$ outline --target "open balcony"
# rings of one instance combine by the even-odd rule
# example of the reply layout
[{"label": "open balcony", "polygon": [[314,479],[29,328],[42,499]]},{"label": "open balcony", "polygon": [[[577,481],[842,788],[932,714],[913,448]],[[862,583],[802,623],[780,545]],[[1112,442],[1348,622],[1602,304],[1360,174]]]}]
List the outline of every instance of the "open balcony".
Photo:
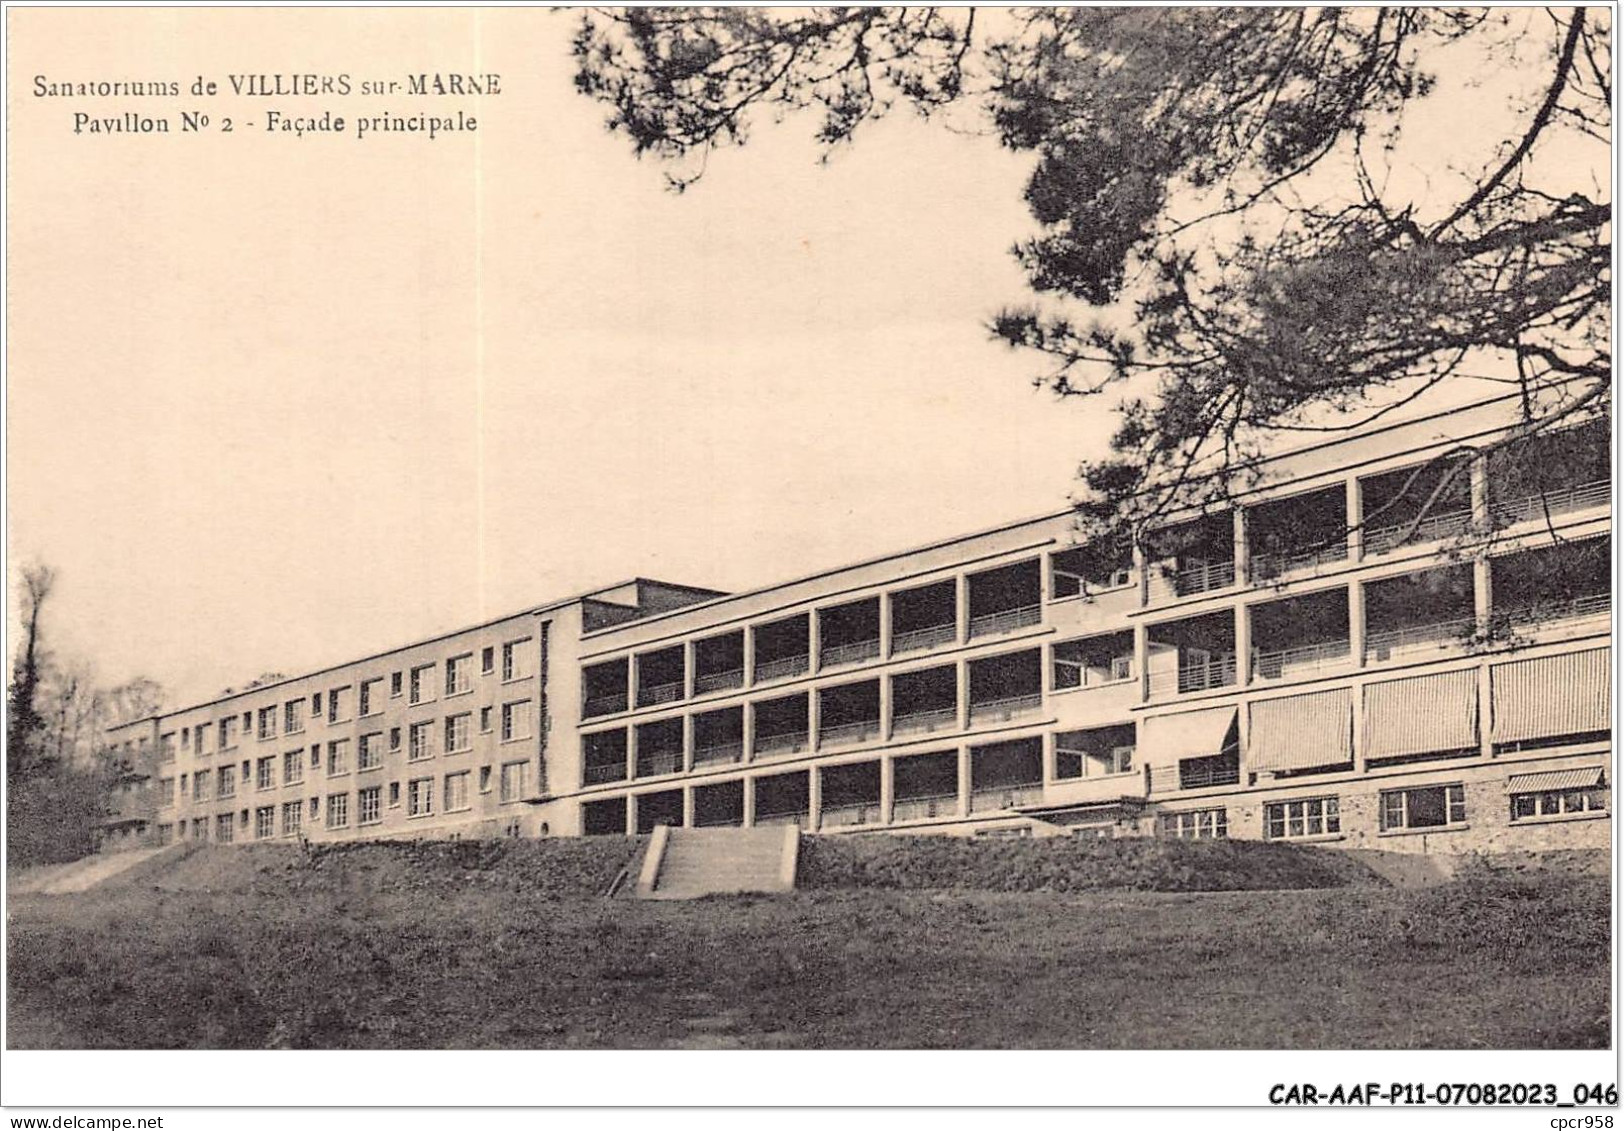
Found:
[{"label": "open balcony", "polygon": [[1136,762],[1136,727],[1132,722],[1059,733],[1055,739],[1055,777],[1057,781],[1108,778],[1121,779],[1139,777]]},{"label": "open balcony", "polygon": [[694,695],[699,696],[740,688],[744,683],[744,636],[741,630],[694,641]]},{"label": "open balcony", "polygon": [[1234,586],[1236,579],[1234,552],[1234,519],[1230,511],[1222,511],[1155,531],[1147,542],[1147,559],[1156,563],[1150,574],[1150,595],[1154,601],[1222,590]]},{"label": "open balcony", "polygon": [[878,658],[880,654],[880,602],[878,596],[818,611],[819,641],[818,665],[821,670],[859,664]]},{"label": "open balcony", "polygon": [[884,824],[885,818],[881,805],[881,766],[877,760],[824,767],[821,771],[820,826],[826,828]]},{"label": "open balcony", "polygon": [[959,777],[958,756],[955,750],[897,758],[893,764],[893,822],[913,821],[957,816],[959,811]]},{"label": "open balcony", "polygon": [[681,644],[637,656],[636,700],[638,707],[648,707],[679,701],[685,696],[685,649]]},{"label": "open balcony", "polygon": [[684,822],[684,807],[683,792],[680,788],[636,795],[635,802],[636,833],[644,835],[651,833],[659,825],[681,827]]},{"label": "open balcony", "polygon": [[893,656],[927,650],[953,644],[957,641],[957,599],[956,584],[952,579],[894,593],[890,599],[892,624],[891,651]]},{"label": "open balcony", "polygon": [[1346,561],[1348,556],[1347,490],[1339,484],[1333,487],[1274,500],[1249,508],[1247,512],[1247,537],[1250,550],[1250,581],[1264,582],[1295,573],[1316,571],[1322,567]]},{"label": "open balcony", "polygon": [[959,728],[957,673],[955,665],[941,666],[898,674],[892,678],[892,736],[900,738],[955,731]]},{"label": "open balcony", "polygon": [[802,614],[754,628],[754,657],[753,680],[759,684],[806,674],[810,666],[810,622],[807,614]]},{"label": "open balcony", "polygon": [[1360,479],[1364,554],[1381,555],[1403,547],[1458,538],[1473,531],[1470,460],[1462,455],[1439,459]]},{"label": "open balcony", "polygon": [[1089,689],[1124,685],[1134,680],[1134,637],[1132,631],[1122,631],[1056,643],[1051,652],[1051,677],[1054,690]]},{"label": "open balcony", "polygon": [[1094,594],[1128,586],[1133,580],[1132,546],[1110,544],[1106,545],[1079,545],[1052,553],[1049,558],[1051,599],[1057,600]]},{"label": "open balcony", "polygon": [[1347,588],[1338,588],[1288,599],[1261,603],[1251,607],[1252,678],[1258,681],[1302,678],[1346,666],[1351,660]]},{"label": "open balcony", "polygon": [[969,635],[972,640],[1005,635],[1040,623],[1042,618],[1041,595],[1041,564],[1037,558],[970,575],[968,579]]},{"label": "open balcony", "polygon": [[1461,564],[1415,572],[1372,582],[1365,586],[1366,623],[1365,663],[1379,663],[1463,649],[1478,635],[1472,566]]},{"label": "open balcony", "polygon": [[628,709],[629,661],[623,657],[618,659],[584,667],[582,671],[583,693],[583,718],[590,718],[622,712]]},{"label": "open balcony", "polygon": [[1148,774],[1148,790],[1155,794],[1239,784],[1238,709],[1226,706],[1149,719],[1144,724],[1144,739],[1151,763]]},{"label": "open balcony", "polygon": [[627,831],[627,799],[622,796],[583,803],[581,807],[583,833],[588,836],[625,835]]},{"label": "open balcony", "polygon": [[1603,536],[1578,542],[1566,542],[1491,558],[1491,587],[1494,625],[1497,632],[1531,634],[1585,620],[1607,620],[1610,613],[1610,537]]},{"label": "open balcony", "polygon": [[638,779],[681,772],[684,768],[684,721],[680,718],[671,718],[638,725],[636,733],[636,772]]},{"label": "open balcony", "polygon": [[818,745],[820,749],[859,745],[880,738],[880,682],[875,679],[820,689],[819,694]]},{"label": "open balcony", "polygon": [[[623,781],[627,778],[628,766],[627,731],[622,727],[611,730],[585,734],[582,739],[583,757],[583,786]],[[624,831],[624,821],[619,831]]]},{"label": "open balcony", "polygon": [[744,807],[744,787],[741,779],[709,785],[696,786],[693,791],[693,823],[695,827],[737,827],[743,825]]},{"label": "open balcony", "polygon": [[1043,801],[1043,741],[1036,737],[971,748],[971,813],[1007,810]]},{"label": "open balcony", "polygon": [[1043,678],[1041,649],[1034,648],[975,660],[969,664],[969,715],[972,726],[991,725],[1039,715],[1042,709]]},{"label": "open balcony", "polygon": [[757,703],[754,708],[755,730],[753,741],[753,756],[757,758],[780,757],[805,752],[810,748],[809,725],[809,698],[803,693]]},{"label": "open balcony", "polygon": [[796,825],[802,828],[808,827],[810,822],[810,781],[808,771],[802,771],[759,777],[755,779],[755,802],[754,825]]},{"label": "open balcony", "polygon": [[1610,448],[1605,420],[1520,440],[1490,454],[1488,481],[1491,513],[1497,527],[1508,528],[1530,523],[1547,525],[1561,518],[1586,512],[1606,512],[1610,507]]},{"label": "open balcony", "polygon": [[744,759],[744,708],[736,706],[693,715],[693,763],[696,767],[738,763]]},{"label": "open balcony", "polygon": [[1223,611],[1151,626],[1148,632],[1149,691],[1151,695],[1186,694],[1235,685],[1238,679],[1234,618],[1231,612]]}]

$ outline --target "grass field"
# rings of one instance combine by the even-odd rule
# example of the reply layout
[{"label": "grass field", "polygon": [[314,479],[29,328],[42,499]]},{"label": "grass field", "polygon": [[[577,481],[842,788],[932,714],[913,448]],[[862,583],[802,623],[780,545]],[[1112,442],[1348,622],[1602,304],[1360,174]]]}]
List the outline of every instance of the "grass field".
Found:
[{"label": "grass field", "polygon": [[[1475,867],[1449,883],[1413,890],[1389,888],[1343,858],[1307,850],[1169,850],[1091,859],[1093,890],[1059,890],[1090,849],[926,844],[808,851],[808,889],[791,895],[648,904],[597,896],[636,849],[630,841],[374,846],[306,855],[284,849],[214,849],[156,862],[86,895],[13,897],[9,910],[9,1047],[644,1048],[1210,1048],[1605,1047],[1608,1037],[1608,881],[1592,867],[1516,875]],[[981,888],[1032,886],[998,877],[1048,867],[1047,891],[931,887],[942,867],[982,851],[968,873]],[[1281,886],[1298,890],[1194,891],[1209,872],[1216,887]]]}]

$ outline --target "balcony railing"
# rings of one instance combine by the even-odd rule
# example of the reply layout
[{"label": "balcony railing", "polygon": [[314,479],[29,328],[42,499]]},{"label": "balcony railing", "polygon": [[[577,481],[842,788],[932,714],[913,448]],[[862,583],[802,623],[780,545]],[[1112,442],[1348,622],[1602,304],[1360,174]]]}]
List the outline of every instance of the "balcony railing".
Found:
[{"label": "balcony railing", "polygon": [[770,754],[800,752],[808,746],[808,733],[804,730],[796,731],[757,735],[754,745],[754,753],[758,756]]},{"label": "balcony railing", "polygon": [[804,829],[808,828],[810,824],[810,816],[807,811],[758,812],[754,823],[758,826],[771,826],[794,825]]},{"label": "balcony railing", "polygon": [[1461,647],[1477,633],[1477,621],[1474,615],[1450,620],[1372,632],[1367,635],[1365,646],[1365,662],[1381,662],[1397,656],[1427,651]]},{"label": "balcony railing", "polygon": [[956,730],[958,726],[958,711],[956,706],[897,715],[893,720],[892,731],[894,735],[921,733],[930,733],[940,730]]},{"label": "balcony railing", "polygon": [[990,720],[1006,721],[1020,716],[1037,712],[1042,708],[1042,694],[1030,694],[980,702],[972,702],[970,706],[970,718],[972,722],[982,722]]},{"label": "balcony railing", "polygon": [[1543,600],[1509,608],[1495,610],[1495,618],[1506,625],[1525,626],[1593,616],[1605,615],[1610,612],[1610,594],[1603,593],[1563,599]]},{"label": "balcony railing", "polygon": [[969,623],[969,635],[972,639],[1005,634],[1040,623],[1042,612],[1041,605],[1030,605],[971,617]]},{"label": "balcony railing", "polygon": [[1043,787],[1040,781],[1005,786],[991,787],[973,790],[970,799],[971,812],[980,812],[1012,809],[1022,805],[1037,804],[1043,800]]},{"label": "balcony railing", "polygon": [[1235,583],[1235,563],[1230,560],[1213,562],[1179,569],[1173,576],[1173,586],[1176,593],[1181,596],[1227,588]]},{"label": "balcony railing", "polygon": [[1300,570],[1317,568],[1322,565],[1345,562],[1349,556],[1345,540],[1340,539],[1333,544],[1294,550],[1260,552],[1252,555],[1250,569],[1252,580],[1266,580]]},{"label": "balcony railing", "polygon": [[641,708],[680,700],[683,696],[684,684],[680,681],[644,686],[638,689],[638,704]]},{"label": "balcony railing", "polygon": [[592,717],[624,711],[627,707],[627,697],[624,691],[611,694],[587,697],[584,702],[583,713],[584,717]]},{"label": "balcony railing", "polygon": [[819,663],[821,668],[828,668],[856,664],[880,656],[880,642],[878,637],[820,648],[819,655]]},{"label": "balcony railing", "polygon": [[1239,780],[1238,766],[1180,766],[1154,766],[1149,770],[1149,793],[1158,794],[1194,789],[1237,784]]},{"label": "balcony railing", "polygon": [[623,757],[614,762],[588,763],[583,766],[583,784],[590,785],[622,781],[627,778],[627,765]]},{"label": "balcony railing", "polygon": [[942,794],[914,797],[898,797],[894,799],[892,819],[895,822],[957,816],[959,797],[955,792]]},{"label": "balcony railing", "polygon": [[1351,656],[1351,643],[1345,639],[1272,650],[1261,650],[1253,653],[1253,677],[1257,679],[1278,679],[1297,674],[1325,669],[1346,662]]},{"label": "balcony railing", "polygon": [[742,667],[723,671],[695,675],[694,690],[696,695],[706,694],[743,687],[744,673]]},{"label": "balcony railing", "polygon": [[742,740],[695,747],[693,759],[695,766],[736,763],[742,760],[744,748]]},{"label": "balcony railing", "polygon": [[1607,508],[1610,504],[1610,481],[1602,480],[1560,488],[1513,500],[1492,503],[1491,507],[1496,523],[1502,526],[1510,526],[1532,521],[1543,521],[1547,514],[1553,515],[1594,508]]},{"label": "balcony railing", "polygon": [[679,750],[653,752],[639,752],[637,756],[637,777],[648,777],[681,772],[683,768],[683,753]]},{"label": "balcony railing", "polygon": [[[1097,665],[1093,667],[1080,662],[1056,659],[1055,664],[1055,676],[1054,685],[1056,690],[1089,689],[1121,685],[1132,682],[1134,677],[1131,671],[1124,673],[1113,673]],[[1102,671],[1106,674],[1095,674]]]},{"label": "balcony railing", "polygon": [[891,649],[893,655],[930,649],[955,642],[957,638],[957,625],[951,622],[894,633],[892,640]]},{"label": "balcony railing", "polygon": [[826,806],[820,812],[820,824],[824,827],[845,827],[882,824],[884,820],[883,810],[878,800],[873,801]]},{"label": "balcony railing", "polygon": [[1418,522],[1409,522],[1370,528],[1365,531],[1363,544],[1366,555],[1386,553],[1403,545],[1425,543],[1456,537],[1469,532],[1472,526],[1472,512],[1468,509],[1430,515]]},{"label": "balcony railing", "polygon": [[819,727],[819,746],[849,745],[863,742],[878,736],[880,732],[880,721],[876,719],[869,719]]},{"label": "balcony railing", "polygon": [[1234,656],[1211,660],[1204,664],[1181,664],[1178,668],[1152,672],[1149,681],[1150,694],[1161,694],[1175,691],[1181,694],[1233,685],[1237,682],[1238,674]]},{"label": "balcony railing", "polygon": [[787,678],[806,673],[809,668],[809,653],[787,656],[755,664],[754,679],[758,683]]}]

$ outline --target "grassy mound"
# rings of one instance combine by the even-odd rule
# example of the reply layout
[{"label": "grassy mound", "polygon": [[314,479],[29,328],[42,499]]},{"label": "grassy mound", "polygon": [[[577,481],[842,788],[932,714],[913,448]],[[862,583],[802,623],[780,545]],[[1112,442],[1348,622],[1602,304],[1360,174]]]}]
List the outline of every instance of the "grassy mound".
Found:
[{"label": "grassy mound", "polygon": [[1126,890],[1178,892],[1319,889],[1384,883],[1367,866],[1334,851],[1272,843],[1224,840],[1186,841],[1148,838],[1092,839],[1061,837],[1042,839],[968,839],[945,837],[819,837],[802,842],[798,885],[805,889],[856,888],[906,890],[931,889],[1024,892],[1072,892]]}]

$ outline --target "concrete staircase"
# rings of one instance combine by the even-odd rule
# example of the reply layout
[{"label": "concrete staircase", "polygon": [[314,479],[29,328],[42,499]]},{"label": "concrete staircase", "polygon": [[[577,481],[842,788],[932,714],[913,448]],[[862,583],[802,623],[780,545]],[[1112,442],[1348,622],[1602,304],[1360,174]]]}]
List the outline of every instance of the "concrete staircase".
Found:
[{"label": "concrete staircase", "polygon": [[651,838],[636,888],[638,899],[688,899],[713,894],[790,892],[794,887],[800,832],[795,826],[748,828],[672,828],[659,825]]},{"label": "concrete staircase", "polygon": [[36,869],[20,877],[17,882],[8,886],[9,891],[19,894],[70,894],[83,892],[168,850],[165,846],[93,855],[65,864]]}]

